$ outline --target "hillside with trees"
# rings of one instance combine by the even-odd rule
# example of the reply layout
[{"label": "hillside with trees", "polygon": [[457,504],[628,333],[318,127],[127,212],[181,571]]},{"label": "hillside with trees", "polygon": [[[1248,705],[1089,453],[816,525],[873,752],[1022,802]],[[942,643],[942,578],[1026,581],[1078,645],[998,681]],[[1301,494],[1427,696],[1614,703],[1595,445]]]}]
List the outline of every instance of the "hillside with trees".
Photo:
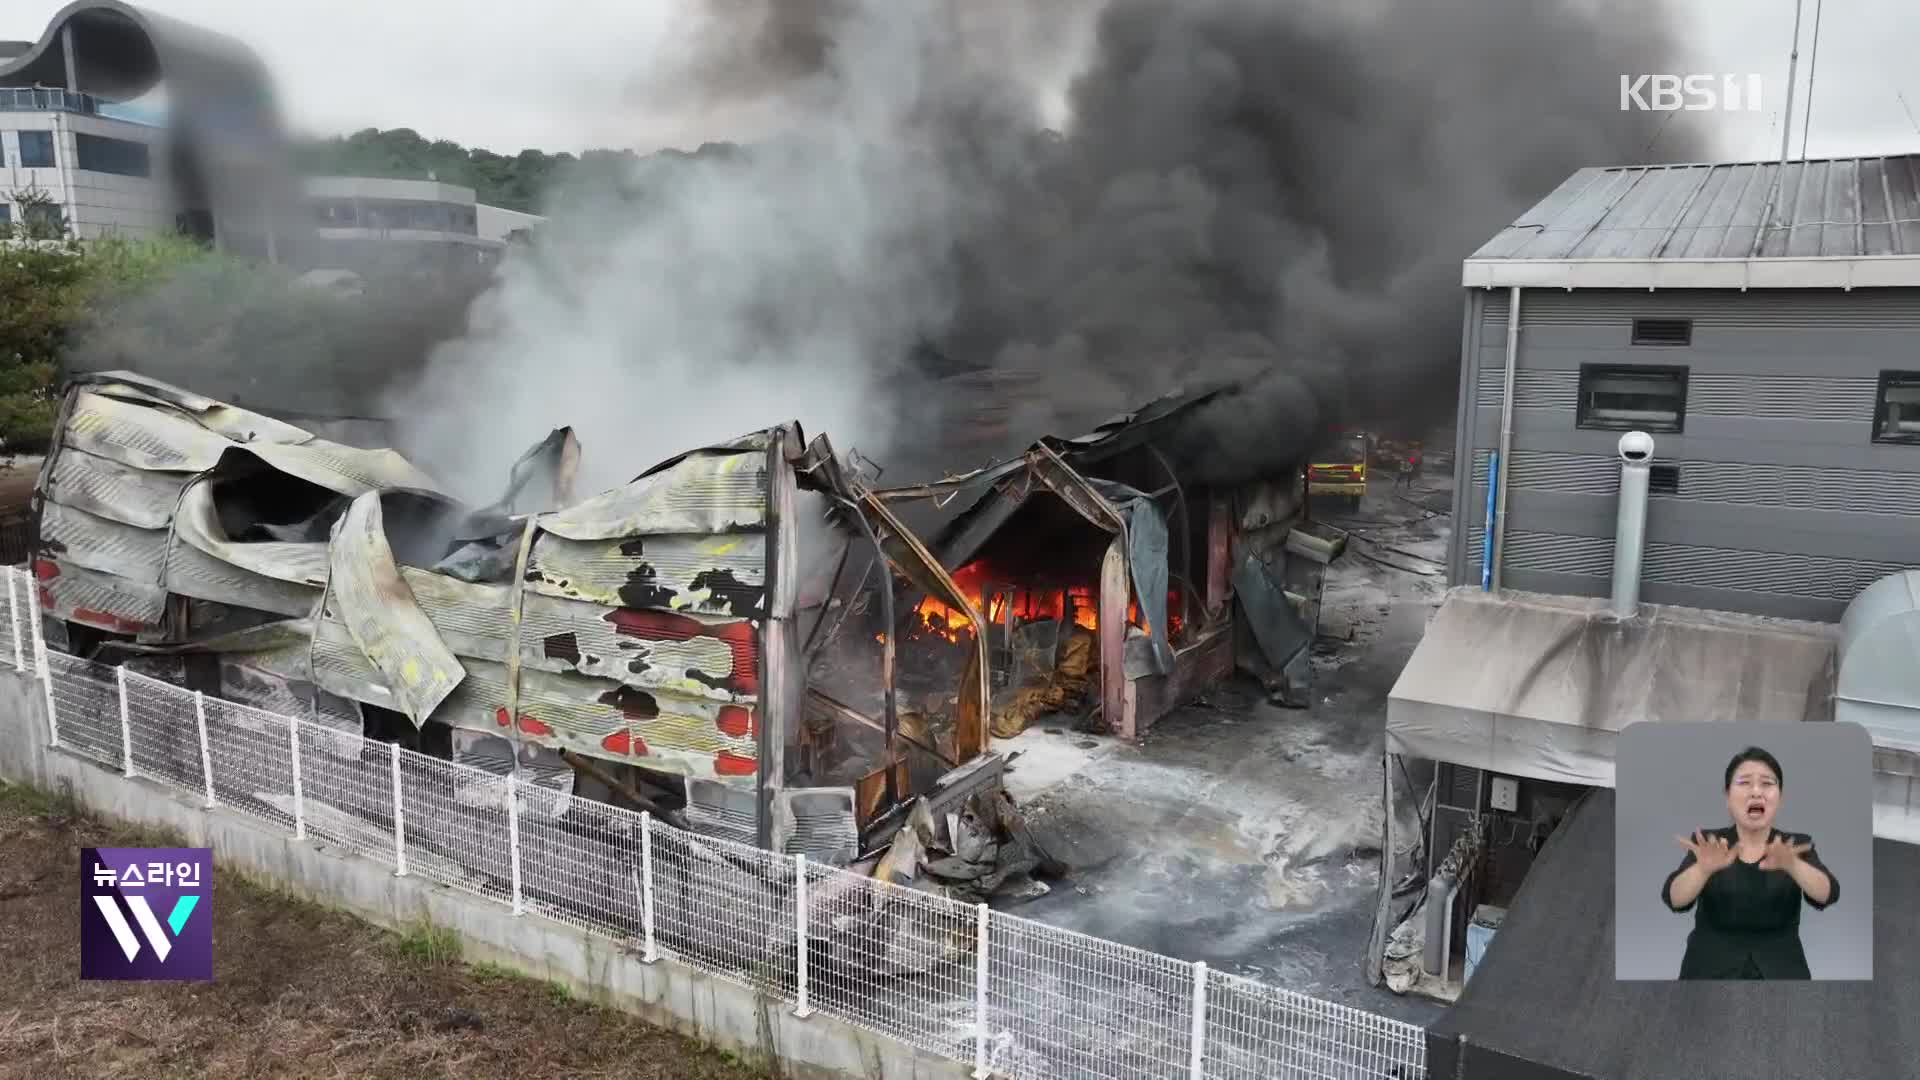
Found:
[{"label": "hillside with trees", "polygon": [[297,168],[309,175],[356,176],[395,179],[432,179],[473,188],[482,204],[531,213],[544,213],[543,200],[547,192],[579,179],[606,177],[617,181],[629,175],[636,164],[657,159],[683,159],[730,151],[728,144],[710,144],[690,153],[670,149],[643,156],[631,150],[592,149],[578,155],[527,149],[510,156],[445,140],[430,140],[411,128],[382,130],[369,128],[347,135],[302,142],[295,146]]}]

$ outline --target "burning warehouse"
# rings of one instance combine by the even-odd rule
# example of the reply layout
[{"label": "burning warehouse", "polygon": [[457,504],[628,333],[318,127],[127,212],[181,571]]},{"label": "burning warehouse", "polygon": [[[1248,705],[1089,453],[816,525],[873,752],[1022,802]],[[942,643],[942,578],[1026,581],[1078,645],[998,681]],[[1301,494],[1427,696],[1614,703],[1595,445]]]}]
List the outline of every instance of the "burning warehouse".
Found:
[{"label": "burning warehouse", "polygon": [[[1303,694],[1322,569],[1342,549],[1338,534],[1304,524],[1298,472],[1234,488],[1199,482],[1158,447],[1216,391],[1164,399],[1075,439],[1044,439],[1008,463],[921,487],[876,490],[822,439],[787,424],[679,455],[604,493],[575,497],[581,445],[563,428],[523,455],[493,506],[468,509],[394,451],[359,449],[138,375],[87,375],[69,386],[35,496],[38,598],[54,645],[251,707],[304,718],[333,731],[321,749],[356,759],[370,740],[400,743],[468,767],[453,803],[485,798],[486,777],[515,773],[558,818],[576,798],[646,809],[696,831],[980,898],[1059,868],[1033,841],[998,785],[1005,763],[990,745],[1053,713],[1132,739],[1237,664],[1261,675],[1279,697]],[[921,498],[946,503],[969,491],[976,500],[925,545],[893,509]]]},{"label": "burning warehouse", "polygon": [[892,627],[908,658],[900,676],[906,685],[951,667],[963,646],[985,638],[998,675],[991,723],[994,736],[1012,738],[1045,712],[1074,713],[1086,727],[1137,740],[1157,720],[1238,666],[1261,677],[1276,696],[1299,703],[1304,694],[1324,567],[1343,550],[1343,535],[1305,522],[1299,471],[1232,486],[1201,482],[1199,471],[1163,450],[1225,387],[1169,396],[1073,439],[1046,438],[1008,462],[932,484],[878,491],[881,501],[951,500],[972,492],[975,500],[938,533],[931,548],[969,602],[966,611],[929,592],[897,613]]},{"label": "burning warehouse", "polygon": [[[883,843],[917,794],[966,801],[999,776],[985,736],[986,656],[978,652],[953,698],[964,703],[941,740],[944,767],[916,782],[878,747],[862,751],[861,715],[809,696],[808,646],[831,639],[847,608],[803,576],[802,531],[829,535],[828,546],[905,574],[922,590],[961,611],[970,604],[920,544],[838,461],[830,444],[787,424],[680,455],[607,492],[579,499],[571,491],[581,449],[568,430],[557,431],[519,461],[499,502],[478,511],[461,506],[397,453],[335,444],[293,426],[138,376],[117,372],[84,377],[69,386],[35,495],[38,597],[54,646],[127,666],[242,705],[306,718],[340,733],[322,748],[357,758],[368,739],[394,742],[547,789],[556,816],[576,797],[628,804],[707,833],[842,864]],[[802,530],[807,513],[827,518],[826,529]],[[310,778],[309,802],[325,796]]]}]

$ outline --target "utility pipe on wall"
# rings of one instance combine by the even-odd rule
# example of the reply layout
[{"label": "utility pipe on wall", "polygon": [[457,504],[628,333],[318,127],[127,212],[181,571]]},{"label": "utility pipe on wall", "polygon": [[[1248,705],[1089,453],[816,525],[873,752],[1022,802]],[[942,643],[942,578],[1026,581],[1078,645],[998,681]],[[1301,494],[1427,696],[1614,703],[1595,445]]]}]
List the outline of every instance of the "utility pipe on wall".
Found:
[{"label": "utility pipe on wall", "polygon": [[1443,869],[1430,878],[1425,899],[1426,926],[1423,946],[1422,967],[1427,974],[1445,978],[1449,970],[1451,943],[1451,926],[1456,896],[1462,884],[1453,869]]},{"label": "utility pipe on wall", "polygon": [[1489,515],[1487,540],[1484,545],[1482,583],[1483,591],[1497,591],[1501,588],[1508,485],[1503,474],[1507,472],[1513,432],[1514,393],[1520,334],[1521,288],[1510,287],[1501,426],[1498,447],[1489,463],[1488,478]]},{"label": "utility pipe on wall", "polygon": [[1623,434],[1618,444],[1621,472],[1617,515],[1611,602],[1612,613],[1619,619],[1632,619],[1637,612],[1641,579],[1651,465],[1655,441],[1647,433],[1635,431]]}]

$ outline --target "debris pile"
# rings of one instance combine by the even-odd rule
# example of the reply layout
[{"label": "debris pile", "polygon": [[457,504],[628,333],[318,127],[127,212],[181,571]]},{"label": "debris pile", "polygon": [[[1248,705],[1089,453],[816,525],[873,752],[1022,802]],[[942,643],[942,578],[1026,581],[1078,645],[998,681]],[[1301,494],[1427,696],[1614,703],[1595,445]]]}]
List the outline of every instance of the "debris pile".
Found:
[{"label": "debris pile", "polygon": [[1009,796],[1001,789],[980,791],[946,812],[935,812],[936,800],[922,797],[913,804],[906,821],[871,872],[876,879],[925,891],[965,903],[982,903],[994,897],[1033,898],[1049,892],[1045,879],[1057,879],[1066,873],[1066,866],[1043,849]]},{"label": "debris pile", "polygon": [[1095,631],[1075,625],[1062,641],[1058,640],[1057,622],[1032,628],[1037,631],[1052,630],[1044,636],[1055,648],[1034,647],[1028,643],[1042,634],[1037,632],[1022,640],[1016,635],[1014,671],[1017,677],[1020,672],[1037,672],[1037,676],[1019,687],[1004,704],[994,710],[990,730],[995,738],[1008,739],[1016,737],[1044,715],[1051,713],[1080,713],[1098,686],[1098,640]]}]

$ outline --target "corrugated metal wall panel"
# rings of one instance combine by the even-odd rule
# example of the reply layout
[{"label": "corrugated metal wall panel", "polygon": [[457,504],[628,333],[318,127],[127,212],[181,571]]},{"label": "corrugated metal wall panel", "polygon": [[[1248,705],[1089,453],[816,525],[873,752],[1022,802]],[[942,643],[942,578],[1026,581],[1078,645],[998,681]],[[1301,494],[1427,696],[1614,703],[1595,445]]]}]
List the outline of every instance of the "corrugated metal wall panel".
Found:
[{"label": "corrugated metal wall panel", "polygon": [[166,592],[157,585],[140,584],[125,578],[42,557],[33,564],[43,610],[50,617],[69,619],[122,633],[137,633],[160,625],[165,611]]},{"label": "corrugated metal wall panel", "polygon": [[1873,420],[1878,381],[1874,378],[1696,373],[1688,376],[1687,407],[1688,414],[1868,423]]},{"label": "corrugated metal wall panel", "polygon": [[147,471],[135,468],[70,447],[56,455],[47,488],[48,495],[70,506],[141,529],[166,529],[190,474]]},{"label": "corrugated metal wall panel", "polygon": [[[1515,408],[1544,408],[1575,409],[1578,401],[1579,375],[1578,370],[1522,370],[1515,371]],[[1478,376],[1477,403],[1480,407],[1497,408],[1501,406],[1506,374],[1502,368],[1481,369]]]},{"label": "corrugated metal wall panel", "polygon": [[144,584],[159,584],[168,545],[168,533],[164,530],[141,529],[48,500],[43,506],[40,525],[41,536],[49,551],[65,562]]},{"label": "corrugated metal wall panel", "polygon": [[[1762,289],[1743,293],[1731,290],[1667,290],[1652,292],[1633,290],[1528,290],[1522,300],[1522,327],[1620,325],[1624,332],[1634,318],[1686,317],[1698,328],[1737,329],[1870,330],[1920,330],[1920,289],[1867,289],[1854,291]],[[1482,314],[1482,325],[1504,333],[1507,316],[1507,295],[1502,289],[1489,292]]]},{"label": "corrugated metal wall panel", "polygon": [[[1897,563],[1650,543],[1646,547],[1643,573],[1645,582],[1689,587],[1765,593],[1846,602],[1873,581],[1908,567]],[[1505,540],[1507,570],[1588,576],[1605,582],[1612,575],[1612,538],[1510,531]],[[1484,542],[1478,534],[1469,541],[1470,558],[1477,564]]]},{"label": "corrugated metal wall panel", "polygon": [[576,541],[545,533],[534,542],[527,569],[527,588],[545,595],[587,601],[607,606],[756,618],[765,617],[768,543],[765,532],[739,532],[703,535],[648,534],[608,540]]},{"label": "corrugated metal wall panel", "polygon": [[[1872,420],[1878,383],[1873,378],[1692,373],[1688,379],[1688,415],[1702,415],[1868,423]],[[1515,372],[1515,408],[1577,408],[1579,370],[1521,370]],[[1480,408],[1499,408],[1504,387],[1504,372],[1496,368],[1479,372],[1476,400]]]},{"label": "corrugated metal wall panel", "polygon": [[[1679,469],[1679,495],[1653,495],[1655,499],[1841,513],[1869,513],[1920,518],[1920,473],[1834,469],[1735,462],[1663,461]],[[1618,489],[1618,463],[1614,456],[1565,454],[1542,451],[1514,451],[1507,474],[1514,491],[1545,491],[1612,496]],[[1479,449],[1473,454],[1472,483],[1485,489],[1491,452]]]}]

